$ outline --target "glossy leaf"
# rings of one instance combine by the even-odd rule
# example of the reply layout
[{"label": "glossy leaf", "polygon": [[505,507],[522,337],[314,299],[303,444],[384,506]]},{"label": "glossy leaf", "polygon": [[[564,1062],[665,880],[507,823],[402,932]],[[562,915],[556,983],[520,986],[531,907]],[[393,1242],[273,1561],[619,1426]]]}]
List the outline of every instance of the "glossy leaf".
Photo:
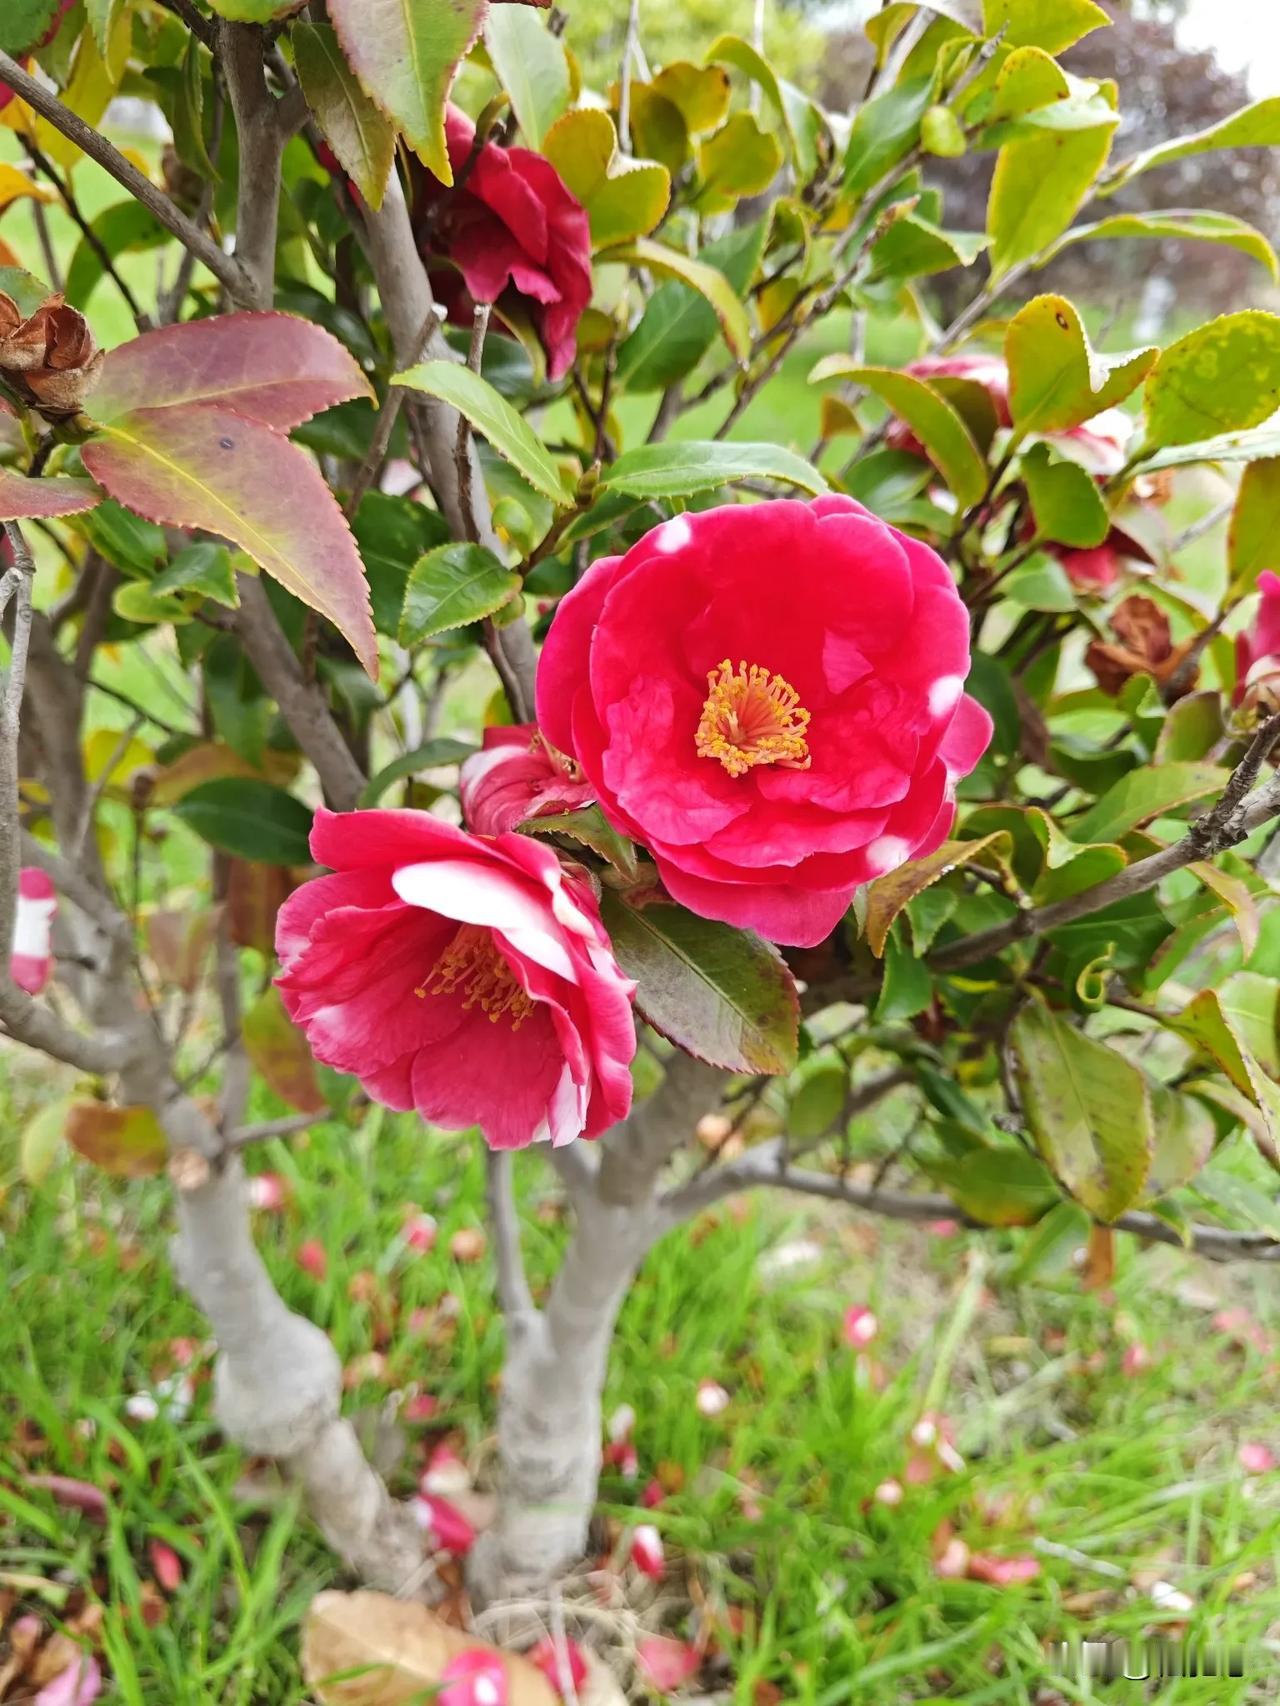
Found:
[{"label": "glossy leaf", "polygon": [[245,1049],[251,1062],[275,1095],[302,1113],[322,1113],[328,1104],[318,1084],[315,1065],[305,1036],[289,1019],[279,992],[274,985],[269,985],[244,1013],[242,1032]]},{"label": "glossy leaf", "polygon": [[621,455],[601,476],[601,487],[642,498],[692,496],[741,479],[772,479],[792,484],[816,496],[828,490],[824,478],[807,462],[782,446],[742,442],[688,441],[665,444],[642,445]]},{"label": "glossy leaf", "polygon": [[1280,456],[1252,462],[1244,470],[1237,493],[1228,535],[1228,563],[1235,591],[1240,592],[1252,589],[1261,571],[1280,567]]},{"label": "glossy leaf", "polygon": [[1280,316],[1256,310],[1247,310],[1210,321],[1166,348],[1148,380],[1145,392],[1147,441],[1153,446],[1172,446],[1199,442],[1207,437],[1257,427],[1280,407]]},{"label": "glossy leaf", "polygon": [[497,4],[490,7],[483,35],[491,63],[510,100],[527,146],[540,150],[549,129],[563,113],[570,100],[570,73],[566,52],[558,36],[552,34],[544,20],[532,8],[517,4]]},{"label": "glossy leaf", "polygon": [[547,814],[527,820],[517,827],[521,833],[538,835],[561,836],[596,853],[629,881],[635,880],[638,867],[634,845],[610,825],[597,805],[590,805],[574,811],[560,814]]},{"label": "glossy leaf", "polygon": [[1229,777],[1229,770],[1211,764],[1167,764],[1133,770],[1104,793],[1089,810],[1070,823],[1070,838],[1079,843],[1113,843],[1133,829],[1177,808],[1221,793]]},{"label": "glossy leaf", "polygon": [[151,1176],[163,1170],[167,1156],[167,1142],[154,1113],[147,1107],[112,1107],[97,1101],[74,1102],[67,1111],[65,1133],[68,1142],[86,1159],[109,1175],[132,1179]]},{"label": "glossy leaf", "polygon": [[1081,465],[1067,459],[1054,459],[1048,447],[1040,442],[1022,457],[1021,468],[1038,534],[1042,538],[1077,548],[1088,548],[1101,544],[1110,531],[1110,519],[1095,480]]},{"label": "glossy leaf", "polygon": [[366,494],[351,524],[366,572],[375,626],[379,632],[392,636],[397,633],[407,582],[413,566],[426,552],[449,539],[448,525],[441,513],[407,497],[375,491]]},{"label": "glossy leaf", "polygon": [[1121,163],[1104,187],[1103,193],[1111,194],[1141,172],[1201,153],[1237,147],[1274,146],[1280,143],[1280,96],[1271,96],[1250,105],[1206,128],[1183,137],[1160,143]]},{"label": "glossy leaf", "polygon": [[252,778],[226,777],[205,782],[185,792],[172,811],[208,844],[242,859],[280,865],[304,865],[310,862],[309,840],[312,812],[299,800],[268,782]]},{"label": "glossy leaf", "polygon": [[1068,299],[1052,294],[1035,297],[1015,315],[1006,332],[1005,353],[1010,375],[1010,407],[1014,424],[1023,432],[1067,431],[1126,398],[1152,368],[1160,354],[1153,346],[1105,357],[1093,349],[1078,311]]},{"label": "glossy leaf", "polygon": [[59,517],[82,513],[95,508],[102,500],[102,494],[90,480],[72,476],[48,476],[32,479],[8,469],[0,468],[0,521]]},{"label": "glossy leaf", "polygon": [[185,322],[147,332],[108,353],[89,403],[94,420],[110,424],[135,411],[195,403],[216,403],[283,433],[321,411],[356,396],[374,397],[370,383],[344,346],[322,327],[295,315],[271,311],[238,313]]},{"label": "glossy leaf", "polygon": [[1111,21],[1106,11],[1092,0],[983,0],[983,31],[989,38],[1003,32],[1002,41],[1008,48],[1037,47],[1051,54],[1059,53],[1097,28],[1109,25]]},{"label": "glossy leaf", "polygon": [[694,198],[702,216],[730,212],[742,198],[763,193],[773,181],[782,163],[782,151],[774,137],[762,129],[752,115],[746,112],[737,112],[711,137],[698,146],[699,187]]},{"label": "glossy leaf", "polygon": [[987,212],[992,278],[997,278],[1046,249],[1070,225],[1109,155],[1116,116],[1113,112],[1110,123],[1083,130],[1051,132],[1006,143],[998,152]]},{"label": "glossy leaf", "polygon": [[412,647],[428,637],[487,617],[511,600],[521,587],[521,576],[505,567],[492,552],[476,544],[457,542],[438,547],[420,558],[409,577],[399,631],[400,644]]},{"label": "glossy leaf", "polygon": [[908,861],[897,869],[867,885],[863,933],[873,953],[881,957],[891,925],[910,902],[963,862],[974,861],[983,863],[982,854],[995,846],[1007,851],[1009,844],[1008,832],[997,831],[971,840],[950,840],[924,858]]},{"label": "glossy leaf", "polygon": [[740,36],[727,34],[717,38],[705,55],[708,62],[719,60],[740,70],[760,88],[786,131],[790,152],[802,183],[812,177],[818,165],[818,139],[821,128],[821,119],[812,101],[800,90],[779,76],[760,52]]},{"label": "glossy leaf", "polygon": [[629,242],[650,232],[661,221],[670,200],[671,180],[667,167],[654,160],[630,159],[619,155],[614,122],[608,113],[596,108],[578,108],[559,117],[546,134],[542,148],[571,192],[587,211],[593,243],[598,247]]},{"label": "glossy leaf", "polygon": [[744,361],[751,347],[751,326],[744,306],[727,278],[714,267],[690,258],[678,251],[644,237],[621,248],[607,250],[599,258],[602,263],[616,262],[644,267],[649,270],[679,280],[698,292],[712,309],[727,344],[734,355]]},{"label": "glossy leaf", "polygon": [[320,130],[343,168],[372,208],[381,208],[395,152],[395,129],[382,110],[370,99],[350,69],[331,25],[299,22],[294,25],[291,35],[299,81]]},{"label": "glossy leaf", "polygon": [[1009,1227],[1034,1225],[1061,1198],[1045,1165],[1021,1147],[982,1145],[957,1158],[930,1159],[925,1168],[964,1212],[987,1225]]},{"label": "glossy leaf", "polygon": [[798,999],[790,972],[775,949],[751,933],[700,918],[669,902],[638,906],[608,888],[601,896],[602,915],[620,966],[637,983],[636,1008],[652,1026],[688,1052],[726,1070],[774,1074],[789,1071],[797,1061]]},{"label": "glossy leaf", "polygon": [[933,101],[933,78],[915,78],[872,98],[860,106],[851,129],[844,162],[844,188],[852,195],[863,195],[887,175],[908,152],[918,137],[923,116]]},{"label": "glossy leaf", "polygon": [[446,186],[454,182],[445,139],[444,109],[457,68],[479,35],[487,10],[487,0],[329,0],[329,16],[348,62],[365,91],[395,123],[427,168]]},{"label": "glossy leaf", "polygon": [[1141,456],[1141,469],[1145,472],[1157,472],[1166,469],[1204,463],[1249,461],[1280,456],[1280,428],[1265,426],[1245,431],[1222,434],[1209,439],[1158,448],[1150,448]]},{"label": "glossy leaf", "polygon": [[215,402],[139,411],[114,422],[82,449],[84,466],[110,494],[151,522],[206,530],[233,542],[298,598],[329,620],[345,636],[370,676],[377,678],[378,658],[366,581],[350,530],[329,488],[309,457],[265,426]]},{"label": "glossy leaf", "polygon": [[988,123],[1016,118],[1054,102],[1066,99],[1070,93],[1070,84],[1066,74],[1053,58],[1038,45],[1014,46],[1001,65],[991,92],[990,104],[981,116]]},{"label": "glossy leaf", "polygon": [[[664,65],[647,86],[653,93],[677,109],[690,136],[696,136],[717,128],[725,119],[731,96],[731,85],[728,73],[722,65],[711,63],[700,66],[687,61],[674,61]],[[717,56],[713,50],[707,57],[713,61]]]},{"label": "glossy leaf", "polygon": [[1031,1135],[1042,1158],[1071,1195],[1099,1220],[1111,1221],[1137,1201],[1145,1184],[1155,1147],[1151,1101],[1144,1075],[1117,1051],[1088,1037],[1038,1002],[1025,1007],[1011,1026],[1009,1040],[1018,1092]]},{"label": "glossy leaf", "polygon": [[900,418],[908,424],[951,489],[962,508],[967,509],[979,501],[987,487],[988,476],[986,463],[962,417],[940,392],[920,378],[888,368],[863,366],[839,354],[822,359],[809,375],[812,382],[838,377],[869,388]]},{"label": "glossy leaf", "polygon": [[375,805],[395,782],[428,769],[458,764],[477,749],[471,744],[448,737],[437,737],[410,752],[401,755],[376,773],[363,790],[358,803],[363,809]]},{"label": "glossy leaf", "polygon": [[1045,263],[1068,247],[1080,242],[1107,239],[1169,239],[1206,241],[1233,248],[1259,261],[1275,279],[1278,271],[1277,253],[1268,239],[1252,225],[1234,215],[1208,210],[1186,209],[1167,209],[1114,215],[1101,220],[1075,225],[1058,240],[1044,257]]},{"label": "glossy leaf", "polygon": [[[616,378],[633,393],[661,389],[688,374],[715,341],[719,323],[706,296],[673,280],[659,286],[649,299],[636,326],[618,348]],[[723,273],[739,297],[746,295],[763,253],[766,234],[764,221],[757,221],[725,235],[700,253],[699,260]]]},{"label": "glossy leaf", "polygon": [[458,364],[440,360],[424,363],[395,376],[395,383],[439,398],[461,412],[503,458],[510,462],[536,490],[566,508],[573,501],[573,491],[548,450],[521,415],[484,379]]}]

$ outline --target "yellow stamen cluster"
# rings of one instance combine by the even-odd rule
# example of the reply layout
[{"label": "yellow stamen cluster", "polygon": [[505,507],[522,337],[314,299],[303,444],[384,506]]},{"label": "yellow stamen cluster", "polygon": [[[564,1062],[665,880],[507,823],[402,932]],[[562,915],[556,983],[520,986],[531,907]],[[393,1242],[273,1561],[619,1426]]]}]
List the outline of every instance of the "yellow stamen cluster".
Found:
[{"label": "yellow stamen cluster", "polygon": [[806,770],[811,762],[806,736],[811,713],[800,705],[798,692],[782,677],[759,665],[741,662],[735,671],[727,658],[707,676],[709,688],[696,733],[697,755],[718,760],[732,777],[739,777],[756,765],[777,765]]},{"label": "yellow stamen cluster", "polygon": [[488,929],[472,925],[462,925],[423,984],[415,992],[421,999],[430,994],[465,992],[464,1011],[478,1006],[493,1023],[509,1015],[513,1032],[533,1013],[536,1004],[521,987],[506,961],[499,952]]}]

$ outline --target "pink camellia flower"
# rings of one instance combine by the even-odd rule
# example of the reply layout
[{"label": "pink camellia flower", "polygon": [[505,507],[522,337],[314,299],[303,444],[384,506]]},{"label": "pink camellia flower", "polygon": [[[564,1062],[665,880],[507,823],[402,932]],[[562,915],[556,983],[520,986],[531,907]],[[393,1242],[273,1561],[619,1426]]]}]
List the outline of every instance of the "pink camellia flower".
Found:
[{"label": "pink camellia flower", "polygon": [[1236,658],[1237,676],[1233,698],[1238,706],[1252,690],[1273,700],[1280,700],[1280,683],[1272,679],[1280,675],[1280,575],[1267,569],[1258,575],[1257,588],[1261,597],[1252,625],[1236,636]]},{"label": "pink camellia flower", "polygon": [[446,140],[456,186],[448,190],[426,171],[418,172],[413,224],[425,259],[446,258],[458,269],[464,289],[452,288],[450,278],[431,269],[438,296],[458,319],[470,325],[475,303],[502,304],[509,293],[517,307],[532,318],[547,357],[549,378],[561,378],[575,359],[577,324],[592,295],[591,242],[587,215],[548,159],[528,149],[484,142],[473,157],[475,126],[467,115],[451,104],[446,109]]},{"label": "pink camellia flower", "polygon": [[453,1130],[480,1124],[492,1148],[515,1148],[547,1137],[556,1145],[599,1134],[628,1113],[632,1088],[629,1067],[636,1045],[631,999],[634,987],[615,963],[594,897],[585,879],[564,869],[552,848],[516,833],[481,839],[418,811],[372,811],[337,814],[320,810],[310,837],[313,856],[334,871],[294,890],[277,917],[278,985],[290,1015],[323,1063],[357,1075],[370,1097]]},{"label": "pink camellia flower", "polygon": [[843,1321],[843,1331],[846,1342],[855,1349],[863,1349],[874,1340],[878,1332],[878,1320],[871,1309],[863,1305],[852,1305],[846,1310]]},{"label": "pink camellia flower", "polygon": [[534,817],[569,812],[594,800],[594,791],[583,779],[576,763],[549,746],[534,724],[486,728],[482,750],[463,762],[458,777],[464,820],[472,831],[486,835],[499,835]]},{"label": "pink camellia flower", "polygon": [[439,1706],[507,1706],[510,1691],[507,1671],[497,1651],[476,1648],[460,1653],[447,1664],[440,1674],[441,1687],[435,1698]]},{"label": "pink camellia flower", "polygon": [[[1107,478],[1118,472],[1125,462],[1125,447],[1133,431],[1133,420],[1120,409],[1111,407],[1072,429],[1040,435],[1079,462],[1097,478]],[[1011,426],[1008,367],[1002,357],[984,352],[921,358],[905,366],[905,373],[925,381],[937,378],[964,378],[982,386],[991,400],[1000,428]],[[923,446],[906,423],[895,419],[889,425],[885,441],[890,447],[925,455]]]},{"label": "pink camellia flower", "polygon": [[30,996],[42,994],[53,974],[52,927],[59,906],[53,882],[42,869],[24,866],[19,873],[10,964],[10,972],[13,982]]},{"label": "pink camellia flower", "polygon": [[991,738],[991,719],[962,689],[970,664],[968,617],[948,570],[932,550],[883,523],[850,498],[831,496],[715,508],[674,518],[651,530],[622,557],[600,559],[562,601],[541,656],[537,682],[539,724],[552,743],[575,756],[610,822],[649,848],[670,896],[703,916],[758,930],[779,943],[813,946],[834,928],[858,886],[938,847],[954,821],[954,784],[974,767]]},{"label": "pink camellia flower", "polygon": [[420,1492],[415,1501],[415,1514],[419,1524],[436,1547],[455,1556],[464,1556],[474,1544],[477,1531],[464,1513],[448,1500],[434,1494]]},{"label": "pink camellia flower", "polygon": [[654,1580],[661,1580],[665,1572],[665,1557],[663,1543],[658,1529],[653,1524],[640,1524],[631,1532],[630,1559],[640,1572]]},{"label": "pink camellia flower", "polygon": [[571,1639],[546,1636],[525,1655],[529,1662],[539,1669],[562,1697],[567,1699],[581,1691],[588,1681],[589,1669],[582,1648]]},{"label": "pink camellia flower", "polygon": [[420,1491],[424,1494],[448,1496],[470,1491],[473,1486],[473,1477],[464,1460],[453,1447],[446,1443],[441,1443],[434,1448],[420,1479]]}]

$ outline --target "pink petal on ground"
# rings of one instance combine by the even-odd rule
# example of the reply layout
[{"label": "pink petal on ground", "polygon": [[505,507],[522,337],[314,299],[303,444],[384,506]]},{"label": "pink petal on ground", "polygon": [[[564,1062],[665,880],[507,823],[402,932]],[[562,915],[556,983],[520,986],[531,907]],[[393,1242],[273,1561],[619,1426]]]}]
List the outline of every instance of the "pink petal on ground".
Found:
[{"label": "pink petal on ground", "polygon": [[458,1654],[441,1672],[441,1688],[436,1696],[437,1706],[507,1706],[509,1695],[508,1675],[500,1657],[492,1650],[475,1649]]},{"label": "pink petal on ground", "polygon": [[102,1687],[102,1675],[96,1660],[90,1655],[84,1655],[44,1687],[35,1698],[31,1706],[91,1706],[99,1697]]},{"label": "pink petal on ground", "polygon": [[1242,1442],[1238,1449],[1237,1458],[1242,1468],[1249,1474],[1267,1474],[1277,1468],[1278,1460],[1269,1448],[1261,1442]]},{"label": "pink petal on ground", "polygon": [[154,1540],[149,1543],[148,1552],[153,1574],[158,1585],[167,1593],[172,1594],[177,1592],[183,1581],[183,1567],[180,1559],[174,1548],[163,1542]]},{"label": "pink petal on ground", "polygon": [[644,1574],[655,1580],[661,1580],[665,1572],[665,1558],[663,1544],[658,1528],[650,1524],[641,1524],[634,1529],[631,1538],[630,1558],[633,1564]]},{"label": "pink petal on ground", "polygon": [[65,1508],[78,1510],[95,1521],[105,1524],[108,1511],[108,1499],[101,1489],[87,1482],[57,1475],[45,1474],[35,1474],[24,1477],[27,1487],[48,1492],[55,1502]]},{"label": "pink petal on ground", "polygon": [[457,1557],[465,1556],[474,1544],[477,1532],[467,1517],[454,1504],[434,1494],[419,1494],[415,1504],[415,1514],[419,1523],[437,1548]]},{"label": "pink petal on ground", "polygon": [[1036,1577],[1040,1571],[1039,1561],[1032,1556],[1001,1558],[982,1553],[974,1553],[969,1560],[967,1574],[971,1580],[981,1581],[997,1587],[1006,1587],[1027,1582]]},{"label": "pink petal on ground", "polygon": [[700,1415],[707,1418],[714,1418],[723,1413],[730,1403],[730,1395],[726,1389],[716,1381],[709,1379],[704,1379],[699,1382],[696,1398],[696,1407]]},{"label": "pink petal on ground", "polygon": [[297,1265],[319,1282],[326,1278],[328,1261],[326,1249],[318,1240],[307,1240],[296,1249],[295,1258]]},{"label": "pink petal on ground", "polygon": [[853,1349],[862,1349],[871,1343],[878,1334],[879,1326],[877,1318],[871,1309],[864,1305],[852,1305],[846,1310],[843,1321],[843,1333],[846,1341]]},{"label": "pink petal on ground", "polygon": [[670,1692],[696,1676],[701,1667],[701,1654],[690,1644],[671,1637],[656,1635],[643,1638],[637,1643],[636,1654],[638,1667],[643,1680],[651,1687],[663,1693]]},{"label": "pink petal on ground", "polygon": [[524,1656],[540,1670],[563,1697],[582,1689],[588,1680],[589,1671],[582,1649],[572,1640],[565,1638],[559,1640],[547,1635]]}]

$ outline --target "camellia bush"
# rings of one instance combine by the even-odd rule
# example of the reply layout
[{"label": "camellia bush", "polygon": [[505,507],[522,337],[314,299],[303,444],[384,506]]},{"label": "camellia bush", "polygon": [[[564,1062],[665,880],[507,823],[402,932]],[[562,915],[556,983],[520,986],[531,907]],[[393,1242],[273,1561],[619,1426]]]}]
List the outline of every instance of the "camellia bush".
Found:
[{"label": "camellia bush", "polygon": [[[1276,276],[1268,239],[1213,208],[1125,211],[1133,180],[1190,154],[1280,142],[1280,99],[1129,157],[1117,145],[1124,91],[1065,73],[1055,57],[1107,20],[1092,0],[900,0],[871,23],[878,70],[853,112],[824,112],[735,33],[686,63],[651,64],[637,7],[616,80],[586,85],[563,16],[503,1],[19,0],[0,15],[0,74],[13,163],[0,167],[0,483],[8,669],[0,713],[0,902],[14,947],[0,1008],[8,1037],[74,1069],[71,1088],[23,1137],[32,1181],[62,1138],[108,1174],[172,1179],[176,1268],[217,1338],[216,1418],[245,1451],[278,1459],[349,1568],[375,1588],[413,1592],[431,1550],[461,1546],[438,1500],[430,1524],[390,1496],[341,1411],[339,1358],[320,1328],[285,1308],[253,1246],[242,1157],[248,1145],[328,1118],[355,1129],[394,1116],[487,1143],[495,1278],[508,1341],[497,1416],[496,1517],[467,1556],[473,1605],[544,1596],[586,1548],[601,1457],[601,1393],[615,1316],[641,1263],[668,1230],[731,1194],[767,1185],[902,1218],[1024,1229],[1025,1256],[1084,1243],[1097,1281],[1121,1237],[1277,1262],[1277,916],[1265,847],[1280,817],[1280,427],[1280,317],[1248,308],[1188,329],[1166,348],[1123,348],[1035,276],[1072,243],[1180,238],[1239,250]],[[522,1271],[512,1152],[533,1148],[559,1173],[574,1225],[550,1293],[536,1304]],[[985,230],[949,229],[931,165],[995,154]],[[150,104],[173,143],[120,149],[99,128],[114,94]],[[930,314],[930,280],[960,274],[968,304],[948,326]],[[797,376],[821,399],[818,442],[793,443]],[[879,1141],[874,1109],[890,1095],[910,1105],[906,1140]],[[137,334],[104,350],[94,324],[124,307]],[[90,216],[80,203],[89,160],[116,191]],[[168,904],[168,870],[204,904]],[[872,359],[889,326],[906,361]],[[662,1573],[648,1529],[635,1560]],[[75,242],[47,240],[59,206]]]}]

